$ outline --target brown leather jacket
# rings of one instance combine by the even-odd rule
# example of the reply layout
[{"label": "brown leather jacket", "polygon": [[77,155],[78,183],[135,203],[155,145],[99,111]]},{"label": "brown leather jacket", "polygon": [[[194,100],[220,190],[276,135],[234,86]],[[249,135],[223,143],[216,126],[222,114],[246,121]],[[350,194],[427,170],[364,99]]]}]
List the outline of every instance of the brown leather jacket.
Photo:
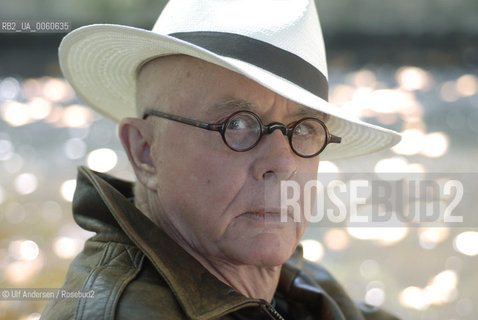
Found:
[{"label": "brown leather jacket", "polygon": [[236,292],[213,276],[144,215],[131,203],[132,191],[131,184],[103,174],[97,174],[82,166],[79,171],[73,206],[74,218],[81,227],[97,233],[85,243],[84,249],[73,261],[68,271],[63,290],[92,292],[93,296],[76,299],[59,299],[50,301],[42,314],[42,319],[165,319],[169,320],[182,319],[350,319],[398,319],[382,311],[364,306],[356,306],[329,273],[319,266],[303,260],[300,250],[283,266],[279,286],[276,292],[273,305],[263,300],[248,298]]}]

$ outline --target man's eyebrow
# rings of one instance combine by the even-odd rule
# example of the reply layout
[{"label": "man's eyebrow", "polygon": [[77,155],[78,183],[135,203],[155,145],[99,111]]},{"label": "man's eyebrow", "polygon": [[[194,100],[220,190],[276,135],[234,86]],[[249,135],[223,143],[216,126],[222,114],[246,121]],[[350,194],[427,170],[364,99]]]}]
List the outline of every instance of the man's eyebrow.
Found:
[{"label": "man's eyebrow", "polygon": [[258,109],[256,105],[249,101],[241,99],[230,99],[232,100],[223,101],[213,105],[207,109],[209,110],[207,111],[213,112],[230,113],[241,110],[246,110],[254,112],[257,112]]},{"label": "man's eyebrow", "polygon": [[324,113],[317,110],[312,109],[301,105],[298,109],[294,114],[295,116],[303,118],[306,117],[310,117],[317,118],[325,122],[328,118],[328,115]]}]

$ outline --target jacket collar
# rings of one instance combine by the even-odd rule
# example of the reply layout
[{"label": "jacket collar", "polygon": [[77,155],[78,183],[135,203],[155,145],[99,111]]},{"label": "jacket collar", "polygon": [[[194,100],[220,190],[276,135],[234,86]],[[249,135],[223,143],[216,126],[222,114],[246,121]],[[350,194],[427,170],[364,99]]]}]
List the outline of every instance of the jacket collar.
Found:
[{"label": "jacket collar", "polygon": [[128,200],[132,195],[132,184],[104,174],[96,173],[85,167],[80,167],[77,179],[77,188],[73,202],[73,211],[75,220],[81,227],[98,233],[99,237],[104,237],[106,233],[115,234],[119,228],[127,235],[119,241],[131,241],[147,256],[157,270],[163,277],[178,300],[183,309],[188,316],[195,319],[206,319],[218,317],[246,306],[257,306],[262,303],[261,300],[251,299],[239,294],[209,273],[204,267],[185,251]]}]

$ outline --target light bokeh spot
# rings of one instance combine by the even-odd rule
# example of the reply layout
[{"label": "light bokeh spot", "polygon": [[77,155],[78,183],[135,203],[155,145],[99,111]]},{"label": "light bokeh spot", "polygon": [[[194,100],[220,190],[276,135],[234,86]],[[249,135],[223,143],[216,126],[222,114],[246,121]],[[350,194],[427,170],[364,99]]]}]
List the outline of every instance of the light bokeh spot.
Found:
[{"label": "light bokeh spot", "polygon": [[405,66],[398,69],[396,73],[396,77],[397,81],[402,88],[406,90],[425,90],[431,88],[432,79],[430,74],[426,71],[418,67]]},{"label": "light bokeh spot", "polygon": [[442,132],[437,132],[433,133],[427,134],[424,140],[424,145],[421,153],[426,156],[431,158],[435,158],[443,156],[447,152],[449,144],[449,140],[446,134]]},{"label": "light bokeh spot", "polygon": [[109,171],[115,167],[118,161],[118,157],[115,151],[111,149],[107,148],[101,148],[92,151],[88,154],[87,159],[87,163],[89,167],[93,170],[100,172],[105,172]]},{"label": "light bokeh spot", "polygon": [[311,261],[316,262],[320,261],[323,257],[324,253],[324,249],[322,244],[319,241],[311,239],[307,239],[302,241],[301,242],[303,249],[303,257],[308,260]]},{"label": "light bokeh spot", "polygon": [[14,185],[15,189],[19,194],[24,195],[29,194],[33,192],[37,189],[38,185],[38,180],[36,176],[34,174],[30,173],[24,173],[17,176],[14,181]]},{"label": "light bokeh spot", "polygon": [[62,183],[60,189],[60,193],[64,200],[71,202],[73,199],[74,194],[76,187],[76,179],[70,179],[72,180],[68,180]]},{"label": "light bokeh spot", "polygon": [[325,233],[324,238],[325,245],[331,250],[336,251],[340,251],[346,249],[349,244],[349,237],[348,235],[344,230],[340,229],[330,229]]},{"label": "light bokeh spot", "polygon": [[77,255],[81,250],[83,248],[80,240],[69,237],[58,237],[54,240],[53,245],[53,250],[57,256],[63,259],[70,259]]},{"label": "light bokeh spot", "polygon": [[365,302],[370,305],[375,306],[379,306],[383,304],[385,300],[385,292],[383,289],[379,288],[374,288],[367,290],[367,291],[365,295]]},{"label": "light bokeh spot", "polygon": [[454,242],[454,246],[455,250],[465,255],[470,256],[474,256],[478,255],[478,232],[472,231],[468,231],[461,233],[455,237]]}]

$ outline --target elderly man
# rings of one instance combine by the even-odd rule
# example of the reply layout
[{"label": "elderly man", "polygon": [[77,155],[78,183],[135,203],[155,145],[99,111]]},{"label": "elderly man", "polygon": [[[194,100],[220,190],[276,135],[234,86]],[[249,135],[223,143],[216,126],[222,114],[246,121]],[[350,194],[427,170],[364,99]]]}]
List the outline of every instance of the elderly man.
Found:
[{"label": "elderly man", "polygon": [[367,153],[393,145],[398,139],[394,132],[342,117],[327,101],[327,84],[324,48],[315,5],[308,0],[280,1],[259,1],[178,0],[169,2],[152,31],[119,26],[97,25],[80,28],[66,37],[60,46],[60,64],[65,75],[80,96],[98,111],[120,122],[119,135],[138,181],[133,189],[130,183],[80,167],[73,206],[74,216],[80,226],[98,234],[88,240],[83,252],[72,262],[63,289],[94,293],[84,297],[51,301],[41,316],[46,319],[396,319],[384,312],[367,306],[356,306],[325,269],[302,260],[299,242],[308,224],[302,212],[299,221],[281,219],[281,202],[277,191],[282,181],[293,180],[303,185],[303,175],[316,175],[320,157],[344,157]]}]

